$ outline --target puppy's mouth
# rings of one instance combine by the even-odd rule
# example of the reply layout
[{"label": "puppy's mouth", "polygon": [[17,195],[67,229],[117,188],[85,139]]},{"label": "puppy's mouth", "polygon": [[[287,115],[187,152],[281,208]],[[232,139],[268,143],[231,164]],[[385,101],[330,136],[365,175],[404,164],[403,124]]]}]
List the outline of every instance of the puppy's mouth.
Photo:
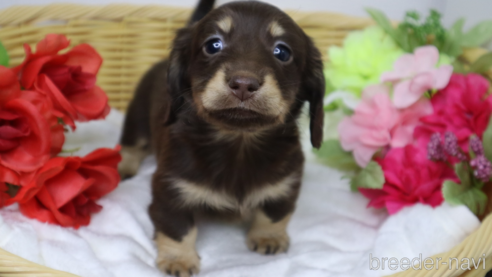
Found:
[{"label": "puppy's mouth", "polygon": [[230,127],[235,128],[248,128],[261,127],[267,125],[274,124],[276,121],[276,117],[268,116],[246,108],[225,108],[227,109],[214,110],[208,112],[211,118]]}]

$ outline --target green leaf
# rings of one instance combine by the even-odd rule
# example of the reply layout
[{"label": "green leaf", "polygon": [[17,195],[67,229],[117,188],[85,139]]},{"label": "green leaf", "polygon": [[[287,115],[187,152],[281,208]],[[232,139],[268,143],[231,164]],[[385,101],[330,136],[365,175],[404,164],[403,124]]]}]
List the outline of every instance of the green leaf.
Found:
[{"label": "green leaf", "polygon": [[381,167],[377,162],[372,161],[354,177],[351,182],[351,190],[355,191],[359,188],[363,188],[380,189],[383,187],[385,180],[383,171]]},{"label": "green leaf", "polygon": [[[459,25],[458,26],[454,26],[449,29],[446,33],[443,45],[441,47],[440,51],[452,57],[456,57],[462,54],[462,48],[460,43],[462,35],[462,25],[457,24]],[[455,23],[455,25],[460,22],[460,20]],[[461,23],[464,23],[464,20],[462,20]]]},{"label": "green leaf", "polygon": [[490,161],[492,161],[492,117],[490,118],[489,119],[488,125],[487,127],[483,134],[482,141],[484,150],[484,154],[486,158]]},{"label": "green leaf", "polygon": [[461,18],[455,22],[448,31],[448,34],[454,39],[458,39],[462,37],[463,35],[463,29],[465,21],[465,19],[463,18]]},{"label": "green leaf", "polygon": [[396,32],[391,23],[384,13],[379,10],[371,8],[366,8],[366,10],[375,22],[390,36],[396,41],[397,41]]},{"label": "green leaf", "polygon": [[460,43],[462,47],[475,47],[479,46],[488,41],[492,38],[492,20],[488,20],[490,21],[484,21],[480,23],[475,26],[461,37]]},{"label": "green leaf", "polygon": [[9,66],[9,57],[6,49],[0,41],[0,65],[7,67]]},{"label": "green leaf", "polygon": [[455,182],[448,180],[443,183],[442,193],[445,200],[452,205],[464,205],[468,207],[473,213],[479,215],[484,213],[487,202],[487,195],[477,188],[455,183]]},{"label": "green leaf", "polygon": [[455,164],[455,172],[459,179],[462,185],[468,186],[472,186],[472,181],[470,177],[470,172],[468,166],[464,162],[460,162],[460,163]]},{"label": "green leaf", "polygon": [[453,57],[461,56],[462,50],[461,44],[460,42],[462,38],[463,34],[463,27],[465,22],[464,18],[461,18],[455,22],[446,32],[444,42],[440,51]]},{"label": "green leaf", "polygon": [[469,72],[461,62],[457,60],[454,60],[451,65],[453,66],[453,72],[463,74],[465,74]]},{"label": "green leaf", "polygon": [[492,52],[488,53],[483,55],[474,62],[470,67],[470,71],[473,72],[481,74],[487,72],[492,66]]},{"label": "green leaf", "polygon": [[313,150],[317,157],[320,162],[330,167],[344,171],[351,171],[360,169],[360,168],[355,161],[351,153],[347,152],[342,149],[339,141],[334,139],[323,141],[322,147],[318,150]]},{"label": "green leaf", "polygon": [[476,154],[473,150],[471,146],[471,143],[469,143],[468,146],[468,153],[470,156],[470,160],[474,159],[476,156]]}]

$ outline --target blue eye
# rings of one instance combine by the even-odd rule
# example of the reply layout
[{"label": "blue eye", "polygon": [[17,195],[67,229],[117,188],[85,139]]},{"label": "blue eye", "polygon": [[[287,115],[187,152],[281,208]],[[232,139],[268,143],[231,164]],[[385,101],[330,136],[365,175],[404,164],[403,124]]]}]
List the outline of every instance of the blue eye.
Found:
[{"label": "blue eye", "polygon": [[281,44],[278,44],[275,48],[273,52],[274,56],[279,60],[283,62],[286,62],[290,60],[291,56],[291,54],[290,49],[285,46]]},{"label": "blue eye", "polygon": [[223,49],[223,44],[221,40],[216,38],[215,38],[206,42],[204,49],[206,53],[211,55],[215,54],[219,52]]}]

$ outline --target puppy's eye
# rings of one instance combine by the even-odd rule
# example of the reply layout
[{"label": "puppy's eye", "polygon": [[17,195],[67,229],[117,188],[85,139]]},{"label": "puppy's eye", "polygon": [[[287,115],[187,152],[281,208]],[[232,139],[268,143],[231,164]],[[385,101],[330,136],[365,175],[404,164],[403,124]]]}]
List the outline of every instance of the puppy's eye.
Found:
[{"label": "puppy's eye", "polygon": [[279,60],[283,62],[285,62],[289,61],[291,57],[291,53],[289,48],[281,44],[278,44],[274,49],[273,53],[275,57]]},{"label": "puppy's eye", "polygon": [[223,44],[221,40],[216,38],[215,38],[206,42],[206,43],[204,47],[204,51],[208,54],[212,55],[217,53],[221,51],[223,48]]}]

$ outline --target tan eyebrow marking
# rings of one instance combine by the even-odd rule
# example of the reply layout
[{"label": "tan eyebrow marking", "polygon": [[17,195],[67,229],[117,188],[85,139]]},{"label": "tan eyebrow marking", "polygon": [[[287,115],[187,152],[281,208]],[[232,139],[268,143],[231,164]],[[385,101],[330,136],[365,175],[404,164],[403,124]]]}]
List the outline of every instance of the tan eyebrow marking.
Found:
[{"label": "tan eyebrow marking", "polygon": [[226,33],[230,32],[230,31],[232,28],[233,22],[231,17],[229,16],[227,16],[221,19],[221,20],[217,22],[218,27],[224,31]]},{"label": "tan eyebrow marking", "polygon": [[269,31],[273,37],[281,36],[281,35],[285,34],[285,31],[283,27],[276,21],[272,21],[269,26]]}]

